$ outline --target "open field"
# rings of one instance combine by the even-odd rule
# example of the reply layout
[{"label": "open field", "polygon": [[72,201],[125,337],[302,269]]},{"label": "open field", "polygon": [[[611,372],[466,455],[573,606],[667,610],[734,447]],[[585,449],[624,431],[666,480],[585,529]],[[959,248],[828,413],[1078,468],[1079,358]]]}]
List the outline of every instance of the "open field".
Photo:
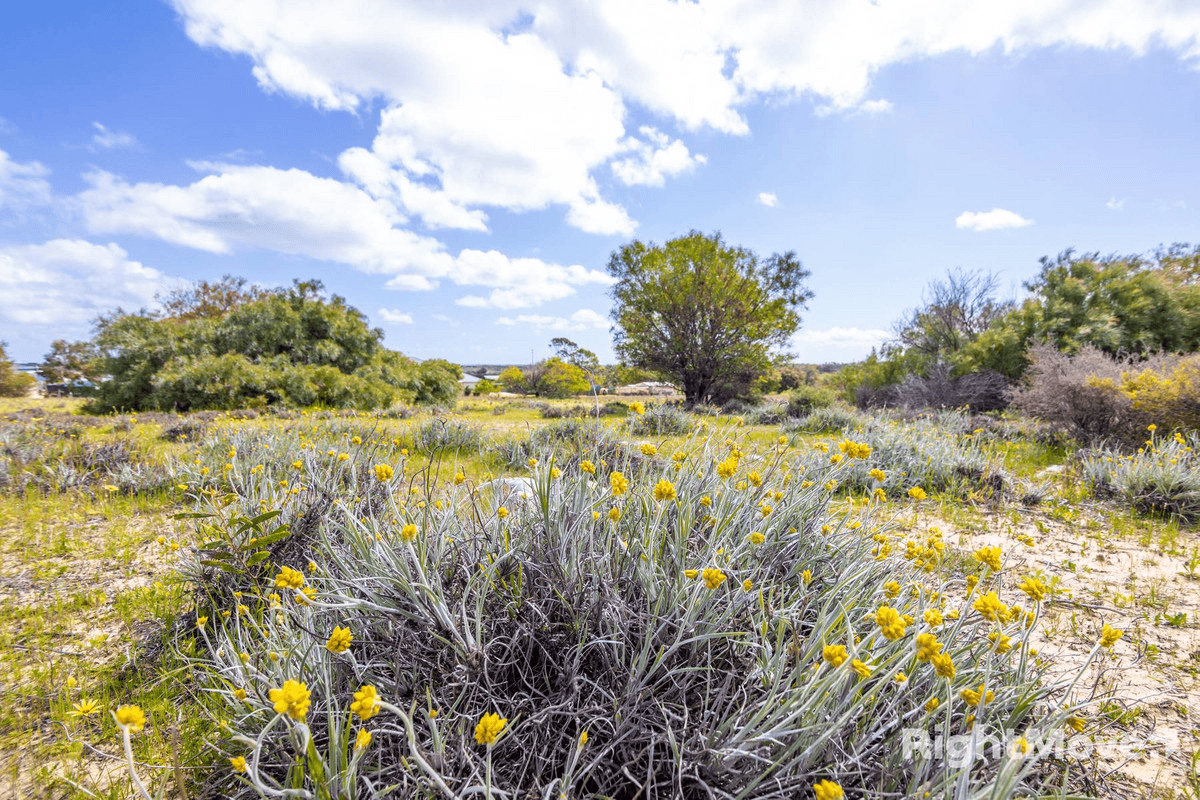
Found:
[{"label": "open field", "polygon": [[[906,421],[830,408],[802,420],[650,410],[642,417],[620,404],[466,400],[451,412],[75,416],[73,401],[6,401],[0,408],[0,685],[0,794],[18,797],[128,797],[133,790],[112,708],[137,703],[148,721],[130,740],[137,771],[153,795],[214,797],[316,781],[315,767],[348,778],[347,796],[384,777],[400,796],[442,796],[552,784],[515,772],[515,749],[540,750],[561,791],[572,796],[671,796],[671,790],[646,778],[664,753],[695,770],[670,784],[688,796],[705,784],[722,796],[781,796],[825,778],[839,780],[851,798],[888,786],[951,796],[1019,796],[1030,791],[1111,797],[1200,797],[1200,538],[1193,520],[1151,514],[1088,483],[1081,454],[1021,419],[940,414]],[[605,679],[583,658],[572,693],[537,676],[574,652],[549,633],[598,625],[562,595],[606,592],[587,576],[611,576],[611,586],[662,587],[659,616],[647,617],[621,588],[600,605],[632,635],[649,618],[697,637],[673,663],[661,631],[644,634],[642,656],[605,655],[650,687],[666,670],[657,708]],[[906,782],[895,722],[902,717],[958,734],[1007,720],[1023,731],[1071,729],[1075,751],[1039,758],[1008,754],[967,773],[937,766]],[[367,745],[352,747],[350,693],[371,681],[386,702]],[[937,633],[958,672],[948,679],[903,648],[918,629]],[[312,691],[312,712],[273,714],[269,693],[300,674]],[[510,721],[493,757],[469,743],[479,714],[493,708]],[[667,741],[693,724],[674,720],[670,685],[714,732],[706,744]],[[663,735],[662,750],[637,750],[626,707]],[[528,628],[542,655],[513,652],[529,613],[564,613]],[[309,737],[303,768],[281,762],[301,727]],[[741,782],[768,771],[757,759],[777,764],[777,794]],[[908,616],[895,637],[874,610],[889,603]],[[731,700],[721,672],[744,668],[753,679]],[[987,622],[976,604],[991,591],[1010,605]],[[338,624],[355,633],[347,656],[325,642]],[[827,652],[840,642],[862,667],[857,677]],[[478,488],[501,476],[526,480],[506,495]],[[1186,464],[1194,453],[1155,434],[1145,456],[1177,445]],[[575,408],[604,413],[593,426],[568,415]],[[1105,626],[1124,632],[1109,648],[1096,644]],[[997,699],[960,699],[981,682]],[[1045,591],[1040,602],[1019,587],[1032,577]],[[609,475],[619,468],[631,484],[618,492]],[[230,768],[238,757],[248,758],[248,774]],[[457,559],[479,568],[456,575]],[[568,711],[546,717],[551,700]]]}]

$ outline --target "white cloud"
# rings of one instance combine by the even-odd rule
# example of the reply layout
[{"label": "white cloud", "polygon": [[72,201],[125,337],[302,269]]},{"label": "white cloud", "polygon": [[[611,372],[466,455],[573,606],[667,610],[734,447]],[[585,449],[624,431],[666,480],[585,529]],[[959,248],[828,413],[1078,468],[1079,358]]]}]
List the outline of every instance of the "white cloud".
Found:
[{"label": "white cloud", "polygon": [[821,330],[801,330],[792,337],[790,348],[800,362],[839,362],[856,361],[866,357],[873,348],[877,348],[891,337],[890,332],[879,329],[867,329],[855,327],[834,327]]},{"label": "white cloud", "polygon": [[155,295],[181,286],[186,283],[129,259],[125,250],[115,244],[99,245],[84,240],[56,239],[40,245],[25,245],[0,248],[0,321],[15,325],[53,326],[57,336],[82,335],[96,316],[120,306],[130,310],[153,305]]},{"label": "white cloud", "polygon": [[395,310],[380,307],[379,312],[380,316],[387,322],[394,325],[401,324],[409,325],[413,324],[414,320],[411,314]]},{"label": "white cloud", "polygon": [[113,131],[97,121],[92,124],[98,132],[93,135],[91,149],[110,149],[135,146],[137,143],[136,137],[128,133]]},{"label": "white cloud", "polygon": [[646,142],[632,137],[626,139],[626,146],[634,155],[610,163],[614,173],[625,185],[645,185],[659,187],[664,185],[666,177],[672,177],[692,169],[697,165],[707,163],[704,155],[692,155],[682,140],[673,140],[653,127],[643,126],[639,130]]},{"label": "white cloud", "polygon": [[564,266],[530,258],[511,258],[500,252],[465,249],[452,256],[440,242],[399,227],[406,220],[390,203],[375,198],[356,186],[295,169],[283,170],[260,166],[194,164],[198,168],[212,173],[185,187],[151,183],[130,184],[106,171],[85,175],[90,187],[74,198],[92,232],[139,234],[214,253],[231,253],[241,249],[262,249],[343,263],[369,273],[390,275],[388,288],[418,291],[435,289],[444,279],[463,286],[483,286],[494,291],[479,304],[500,308],[522,308],[572,295],[578,285],[612,283],[607,274],[577,265]]},{"label": "white cloud", "polygon": [[757,202],[762,205],[771,208],[778,206],[778,198],[776,194],[768,192],[760,192],[757,197]]},{"label": "white cloud", "polygon": [[1033,224],[1033,220],[1026,219],[1014,212],[1005,209],[995,208],[990,211],[984,212],[962,212],[955,220],[955,226],[960,229],[966,229],[978,232],[1026,227]]},{"label": "white cloud", "polygon": [[46,177],[51,171],[40,163],[35,161],[24,163],[14,162],[5,151],[0,150],[0,207],[19,208],[34,205],[43,205],[51,202],[51,187]]},{"label": "white cloud", "polygon": [[1115,195],[1104,205],[1110,210],[1118,211],[1122,210],[1125,204],[1129,198],[1124,198],[1118,199]]},{"label": "white cloud", "polygon": [[505,316],[496,319],[496,324],[507,326],[528,325],[539,330],[568,331],[580,331],[590,329],[608,329],[608,320],[596,311],[589,309],[582,309],[572,314],[570,318],[542,315],[519,315],[514,318]]},{"label": "white cloud", "polygon": [[268,0],[172,0],[193,42],[248,56],[262,88],[303,98],[324,109],[356,111],[378,101],[381,121],[370,149],[356,148],[343,153],[342,170],[372,195],[429,226],[485,230],[487,206],[519,211],[564,206],[568,223],[589,232],[629,234],[635,226],[625,209],[600,195],[594,177],[604,166],[629,185],[656,185],[701,163],[683,141],[631,140],[625,129],[628,102],[689,131],[705,128],[736,136],[750,132],[742,110],[756,101],[810,97],[822,112],[885,113],[891,102],[868,98],[874,75],[887,66],[951,53],[1022,52],[1037,48],[1067,46],[1143,53],[1154,47],[1170,48],[1187,59],[1200,59],[1200,6],[1183,2],[1138,3],[1129,0],[934,0],[911,3],[870,0],[720,0],[696,4],[667,0],[538,0],[462,0],[434,4],[415,0],[312,0],[284,3]]}]

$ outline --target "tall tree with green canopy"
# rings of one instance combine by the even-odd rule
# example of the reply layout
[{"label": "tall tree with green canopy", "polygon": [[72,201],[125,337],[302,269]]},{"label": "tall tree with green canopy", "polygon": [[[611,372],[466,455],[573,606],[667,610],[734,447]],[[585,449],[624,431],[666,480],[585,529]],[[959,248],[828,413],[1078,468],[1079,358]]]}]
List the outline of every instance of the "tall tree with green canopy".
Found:
[{"label": "tall tree with green canopy", "polygon": [[607,267],[615,282],[611,290],[617,353],[627,365],[655,371],[681,384],[688,406],[701,402],[718,402],[750,396],[758,379],[770,370],[774,357],[800,326],[799,312],[813,296],[803,283],[810,274],[791,251],[762,259],[751,250],[726,244],[719,233],[708,235],[695,231],[659,246],[635,240],[613,252]]}]

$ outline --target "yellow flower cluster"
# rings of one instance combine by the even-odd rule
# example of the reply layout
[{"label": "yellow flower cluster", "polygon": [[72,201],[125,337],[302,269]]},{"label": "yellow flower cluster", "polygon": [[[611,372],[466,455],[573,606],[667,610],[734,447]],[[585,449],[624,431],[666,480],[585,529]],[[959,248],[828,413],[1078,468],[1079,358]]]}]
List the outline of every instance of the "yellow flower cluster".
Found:
[{"label": "yellow flower cluster", "polygon": [[839,451],[851,459],[868,459],[872,451],[870,445],[866,443],[861,443],[850,440],[843,440],[839,445]]},{"label": "yellow flower cluster", "polygon": [[738,460],[731,456],[718,463],[716,469],[718,476],[723,479],[727,479],[736,473],[738,466]]},{"label": "yellow flower cluster", "polygon": [[934,634],[930,633],[922,633],[917,636],[916,640],[917,648],[915,656],[918,661],[930,661],[936,656],[940,654],[942,649],[942,645]]},{"label": "yellow flower cluster", "polygon": [[326,643],[326,648],[331,652],[337,654],[343,653],[348,650],[353,637],[350,629],[335,626],[332,633]]},{"label": "yellow flower cluster", "polygon": [[481,745],[492,745],[504,729],[507,723],[507,718],[501,718],[497,713],[485,713],[481,718],[475,729],[474,736],[477,743]]},{"label": "yellow flower cluster", "polygon": [[620,471],[615,471],[610,474],[610,488],[613,495],[622,495],[628,490],[629,484],[628,480]]},{"label": "yellow flower cluster", "polygon": [[374,466],[374,473],[377,480],[381,482],[385,482],[391,479],[394,475],[394,470],[389,464],[378,464]]},{"label": "yellow flower cluster", "polygon": [[848,654],[844,645],[828,645],[823,648],[822,655],[824,661],[835,667],[841,666],[848,658]]},{"label": "yellow flower cluster", "polygon": [[702,577],[707,588],[711,590],[717,589],[726,579],[726,575],[718,568],[709,567],[704,569],[702,573]]},{"label": "yellow flower cluster", "polygon": [[1008,606],[999,600],[996,591],[981,594],[974,602],[972,607],[986,619],[993,622],[1003,623],[1010,621],[1010,612]]},{"label": "yellow flower cluster", "polygon": [[877,610],[875,620],[885,638],[892,641],[898,640],[904,636],[906,629],[906,623],[897,610],[891,607],[884,605]]},{"label": "yellow flower cluster", "polygon": [[815,800],[842,800],[844,793],[842,787],[835,782],[828,780],[822,780],[813,785]]},{"label": "yellow flower cluster", "polygon": [[1104,649],[1111,649],[1116,642],[1123,636],[1123,630],[1115,629],[1111,627],[1106,622],[1102,629],[1099,642]]},{"label": "yellow flower cluster", "polygon": [[282,566],[279,573],[275,577],[274,585],[276,588],[297,590],[302,588],[304,583],[304,577],[302,573],[296,570],[286,566]]},{"label": "yellow flower cluster", "polygon": [[136,705],[126,705],[118,708],[114,714],[117,724],[131,733],[139,732],[144,728],[146,721],[145,715],[142,709]]},{"label": "yellow flower cluster", "polygon": [[994,692],[986,689],[984,684],[980,684],[977,690],[965,689],[960,692],[960,696],[966,701],[969,706],[978,706],[982,702],[991,703],[994,698]]},{"label": "yellow flower cluster", "polygon": [[917,501],[922,501],[926,499],[927,495],[923,488],[915,486],[908,490],[908,496]]},{"label": "yellow flower cluster", "polygon": [[358,716],[361,721],[365,722],[377,714],[379,710],[380,702],[376,689],[370,685],[364,685],[354,695],[354,700],[350,707],[350,711]]},{"label": "yellow flower cluster", "polygon": [[282,687],[270,689],[269,698],[277,714],[285,714],[294,719],[301,721],[305,718],[310,704],[310,693],[305,683],[290,679],[285,681]]},{"label": "yellow flower cluster", "polygon": [[1042,601],[1045,596],[1045,586],[1037,577],[1029,576],[1017,587],[1022,591],[1032,600],[1036,602]]},{"label": "yellow flower cluster", "polygon": [[400,532],[401,538],[406,542],[413,542],[417,537],[418,533],[418,529],[416,525],[412,523],[403,525]]},{"label": "yellow flower cluster", "polygon": [[994,572],[1000,572],[1002,564],[1002,550],[998,547],[993,546],[991,547],[983,547],[976,551],[973,555],[976,561],[987,566]]},{"label": "yellow flower cluster", "polygon": [[669,480],[663,479],[657,482],[654,488],[653,493],[655,500],[660,502],[676,499],[676,490],[674,485]]}]

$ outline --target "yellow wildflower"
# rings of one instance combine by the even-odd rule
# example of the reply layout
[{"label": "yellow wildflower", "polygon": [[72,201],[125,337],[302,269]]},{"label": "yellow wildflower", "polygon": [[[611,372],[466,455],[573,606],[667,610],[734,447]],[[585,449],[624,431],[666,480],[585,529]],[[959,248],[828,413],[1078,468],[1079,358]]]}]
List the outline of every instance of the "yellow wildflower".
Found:
[{"label": "yellow wildflower", "polygon": [[1045,586],[1037,577],[1029,576],[1017,587],[1026,594],[1030,599],[1036,602],[1043,600],[1045,596]]},{"label": "yellow wildflower", "polygon": [[935,697],[926,702],[924,709],[928,712],[933,712],[940,704],[938,698]]},{"label": "yellow wildflower", "polygon": [[687,579],[695,579],[699,574],[699,570],[695,569],[684,569],[684,574]]},{"label": "yellow wildflower", "polygon": [[85,698],[74,704],[71,711],[68,712],[68,716],[79,718],[89,716],[99,712],[100,706],[98,702],[92,699]]},{"label": "yellow wildflower", "polygon": [[886,480],[886,473],[882,470],[876,468],[869,471],[869,475],[874,481],[882,482]]},{"label": "yellow wildflower", "polygon": [[1123,636],[1123,630],[1115,629],[1111,627],[1106,623],[1103,627],[1101,632],[1100,641],[1101,646],[1106,649],[1111,649],[1116,642]]},{"label": "yellow wildflower", "polygon": [[304,577],[302,573],[296,570],[286,566],[282,566],[274,581],[275,588],[296,590],[301,588],[304,583]]},{"label": "yellow wildflower", "polygon": [[900,584],[896,581],[892,580],[884,584],[884,592],[886,597],[890,599],[898,596],[901,589]]},{"label": "yellow wildflower", "polygon": [[361,750],[366,748],[370,744],[372,737],[372,733],[364,729],[360,729],[356,737],[355,750]]},{"label": "yellow wildflower", "polygon": [[466,477],[463,471],[459,470],[455,475],[453,481],[455,485],[460,485],[466,481]]},{"label": "yellow wildflower", "polygon": [[742,587],[744,591],[751,591],[753,587],[753,583],[751,579],[747,579],[743,581]]},{"label": "yellow wildflower", "polygon": [[230,763],[231,767],[235,772],[244,773],[247,771],[247,763],[245,758],[241,756],[230,758]]},{"label": "yellow wildflower", "polygon": [[1086,722],[1083,718],[1075,716],[1069,716],[1065,722],[1078,733],[1082,733],[1086,727]]},{"label": "yellow wildflower", "polygon": [[844,794],[841,786],[835,782],[828,780],[822,780],[813,785],[815,800],[842,800]]},{"label": "yellow wildflower", "polygon": [[584,472],[594,475],[596,471],[595,465],[589,460],[583,460],[580,464],[580,469]]},{"label": "yellow wildflower", "polygon": [[956,673],[955,666],[950,656],[944,653],[940,653],[931,657],[930,662],[934,667],[937,674],[948,679],[953,679]]},{"label": "yellow wildflower", "polygon": [[626,477],[621,472],[615,471],[610,474],[610,487],[613,495],[623,495],[628,489],[629,483]]},{"label": "yellow wildflower", "polygon": [[499,717],[497,713],[484,713],[476,727],[474,735],[477,743],[481,745],[490,745],[494,743],[506,725],[508,719]]},{"label": "yellow wildflower", "polygon": [[144,728],[146,721],[145,714],[139,706],[135,705],[126,705],[118,708],[115,713],[115,718],[118,725],[132,733],[140,732]]},{"label": "yellow wildflower", "polygon": [[326,643],[326,648],[331,652],[339,654],[348,650],[353,637],[349,629],[335,626],[332,633]]},{"label": "yellow wildflower", "polygon": [[919,501],[925,500],[927,496],[926,492],[920,486],[914,486],[908,490],[908,496],[913,499]]},{"label": "yellow wildflower", "polygon": [[370,685],[364,685],[354,695],[354,700],[350,707],[350,711],[355,714],[364,722],[376,715],[379,711],[380,701],[375,687]]},{"label": "yellow wildflower", "polygon": [[988,566],[993,572],[997,572],[1001,570],[1002,560],[1002,552],[1000,547],[982,547],[973,554],[975,560],[980,563]]},{"label": "yellow wildflower", "polygon": [[941,613],[938,609],[927,609],[923,616],[926,623],[933,627],[940,626],[943,622],[943,617]]},{"label": "yellow wildflower", "polygon": [[310,693],[305,683],[290,679],[284,682],[281,688],[269,690],[269,697],[277,714],[285,714],[294,719],[302,721],[306,715],[310,704]]},{"label": "yellow wildflower", "polygon": [[622,514],[621,509],[617,507],[612,507],[608,513],[608,518],[612,521],[617,523],[620,519]]},{"label": "yellow wildflower", "polygon": [[822,654],[824,661],[835,667],[839,667],[847,660],[848,656],[845,646],[841,645],[828,645],[823,648]]},{"label": "yellow wildflower", "polygon": [[730,457],[717,464],[716,470],[719,477],[723,479],[729,478],[736,472],[738,465],[737,459]]},{"label": "yellow wildflower", "polygon": [[675,499],[676,495],[676,491],[674,486],[669,480],[663,479],[656,483],[653,493],[656,501],[666,501]]},{"label": "yellow wildflower", "polygon": [[877,610],[875,620],[886,639],[894,641],[904,636],[906,628],[905,623],[896,609],[885,605]]},{"label": "yellow wildflower", "polygon": [[975,600],[972,607],[986,619],[993,622],[1007,622],[1009,618],[1009,608],[998,599],[997,592],[993,591],[981,595]]},{"label": "yellow wildflower", "polygon": [[645,412],[645,408],[644,404],[639,401],[632,401],[628,403],[629,409],[638,415],[643,415]]},{"label": "yellow wildflower", "polygon": [[748,538],[751,544],[758,545],[763,543],[765,539],[764,535],[760,532],[755,531],[751,533]]},{"label": "yellow wildflower", "polygon": [[418,529],[415,523],[409,523],[402,526],[400,533],[402,539],[406,542],[413,542],[418,536]]},{"label": "yellow wildflower", "polygon": [[868,678],[871,674],[871,668],[859,659],[854,659],[850,665],[851,669],[862,678]]},{"label": "yellow wildflower", "polygon": [[711,590],[716,590],[726,580],[726,576],[720,569],[710,567],[703,570],[702,575],[704,581],[707,588]]}]

